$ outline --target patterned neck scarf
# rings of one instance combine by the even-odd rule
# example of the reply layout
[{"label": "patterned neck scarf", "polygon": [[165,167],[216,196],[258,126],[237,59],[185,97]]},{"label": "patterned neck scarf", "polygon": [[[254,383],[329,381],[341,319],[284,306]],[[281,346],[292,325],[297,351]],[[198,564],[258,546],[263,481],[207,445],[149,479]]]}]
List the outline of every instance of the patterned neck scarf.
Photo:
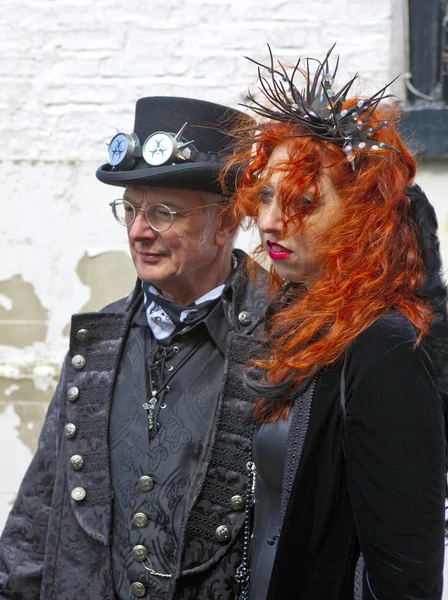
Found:
[{"label": "patterned neck scarf", "polygon": [[157,340],[163,340],[172,335],[175,331],[194,324],[204,319],[215,305],[220,297],[225,286],[225,283],[217,287],[187,306],[179,304],[162,296],[158,290],[152,285],[146,282],[142,282],[142,287],[144,294],[144,303],[148,324]]},{"label": "patterned neck scarf", "polygon": [[230,275],[224,283],[210,291],[187,306],[181,305],[164,297],[152,284],[142,281],[142,288],[144,295],[144,303],[148,324],[151,329],[154,336],[157,340],[164,340],[171,336],[176,330],[180,330],[203,320],[211,311],[216,304],[226,286],[231,280],[238,266],[238,261],[234,253],[232,256],[232,269]]}]

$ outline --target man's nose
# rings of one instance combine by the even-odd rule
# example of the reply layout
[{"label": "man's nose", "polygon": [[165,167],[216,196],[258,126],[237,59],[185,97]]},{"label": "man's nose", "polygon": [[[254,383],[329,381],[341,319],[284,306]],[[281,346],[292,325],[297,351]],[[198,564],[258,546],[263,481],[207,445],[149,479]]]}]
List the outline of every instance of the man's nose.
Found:
[{"label": "man's nose", "polygon": [[128,234],[129,238],[136,240],[141,238],[150,239],[157,237],[157,232],[152,229],[149,224],[147,220],[146,215],[144,211],[137,211],[135,220],[129,228],[128,226]]}]

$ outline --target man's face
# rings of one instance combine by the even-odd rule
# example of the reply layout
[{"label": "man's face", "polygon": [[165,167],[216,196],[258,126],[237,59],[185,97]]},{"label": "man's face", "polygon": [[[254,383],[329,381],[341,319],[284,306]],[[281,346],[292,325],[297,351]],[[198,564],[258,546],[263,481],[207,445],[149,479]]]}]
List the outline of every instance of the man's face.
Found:
[{"label": "man's face", "polygon": [[[180,211],[195,207],[202,207],[183,215],[176,214],[172,225],[169,230],[162,232],[155,231],[149,226],[144,212],[138,210],[135,222],[127,229],[131,254],[139,277],[144,281],[152,283],[168,296],[182,303],[187,303],[186,297],[191,301],[201,296],[205,285],[205,293],[214,287],[213,283],[216,276],[215,265],[221,244],[219,233],[221,222],[220,206],[204,207],[208,203],[201,191],[165,188],[152,188],[145,186],[127,186],[123,197],[136,208],[146,209],[151,204],[161,203],[176,211]],[[190,299],[192,292],[195,296]]]}]

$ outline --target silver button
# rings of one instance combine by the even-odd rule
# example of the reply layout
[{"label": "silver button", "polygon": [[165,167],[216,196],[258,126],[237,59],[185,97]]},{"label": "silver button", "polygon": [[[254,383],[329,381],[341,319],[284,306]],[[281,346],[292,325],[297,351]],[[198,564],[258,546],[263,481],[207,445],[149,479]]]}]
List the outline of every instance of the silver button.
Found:
[{"label": "silver button", "polygon": [[144,561],[147,557],[147,550],[145,546],[141,545],[135,545],[132,551],[132,555],[135,561]]},{"label": "silver button", "polygon": [[135,527],[142,528],[146,527],[148,523],[148,518],[146,514],[141,512],[138,512],[134,514],[133,519],[133,524]]},{"label": "silver button", "polygon": [[83,501],[86,496],[86,490],[81,487],[77,487],[73,489],[71,493],[71,497],[77,502]]},{"label": "silver button", "polygon": [[89,331],[86,329],[79,329],[76,334],[76,338],[81,342],[85,342],[89,339],[90,335]]},{"label": "silver button", "polygon": [[177,354],[179,352],[179,348],[178,346],[174,346],[173,348],[173,352]]},{"label": "silver button", "polygon": [[70,402],[73,402],[77,400],[79,395],[79,390],[76,386],[72,386],[68,389],[67,393],[67,397]]},{"label": "silver button", "polygon": [[85,367],[86,361],[85,357],[81,355],[76,355],[72,358],[71,363],[72,367],[77,370],[81,370]]},{"label": "silver button", "polygon": [[144,585],[142,583],[138,582],[133,582],[131,586],[131,590],[133,595],[138,598],[140,598],[144,597],[146,593],[146,589]]},{"label": "silver button", "polygon": [[216,529],[215,531],[215,535],[216,539],[220,542],[226,542],[230,540],[231,536],[230,530],[227,526],[223,525],[219,525]]},{"label": "silver button", "polygon": [[70,463],[73,470],[77,471],[82,469],[84,465],[84,458],[80,455],[76,454],[70,457]]},{"label": "silver button", "polygon": [[65,426],[65,433],[66,437],[70,439],[75,437],[76,433],[76,426],[72,423],[67,423]]},{"label": "silver button", "polygon": [[241,511],[244,509],[245,503],[244,498],[240,495],[234,495],[230,500],[231,508],[236,511]]},{"label": "silver button", "polygon": [[171,365],[167,367],[167,369],[170,373],[174,368],[174,367],[175,366]]},{"label": "silver button", "polygon": [[150,491],[154,488],[154,483],[153,479],[149,476],[144,476],[140,477],[139,482],[139,486],[142,491]]},{"label": "silver button", "polygon": [[241,311],[238,316],[238,318],[241,324],[246,326],[251,324],[252,322],[252,317],[250,313],[246,311]]}]

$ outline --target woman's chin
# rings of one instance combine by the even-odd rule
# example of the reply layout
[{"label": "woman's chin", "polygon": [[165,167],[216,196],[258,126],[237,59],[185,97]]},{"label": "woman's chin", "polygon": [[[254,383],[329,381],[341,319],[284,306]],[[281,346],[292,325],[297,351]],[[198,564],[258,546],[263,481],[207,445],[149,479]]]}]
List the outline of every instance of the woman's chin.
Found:
[{"label": "woman's chin", "polygon": [[307,269],[299,267],[293,268],[281,263],[273,262],[273,266],[275,271],[277,275],[285,280],[297,283],[305,283],[308,278],[307,273]]}]

